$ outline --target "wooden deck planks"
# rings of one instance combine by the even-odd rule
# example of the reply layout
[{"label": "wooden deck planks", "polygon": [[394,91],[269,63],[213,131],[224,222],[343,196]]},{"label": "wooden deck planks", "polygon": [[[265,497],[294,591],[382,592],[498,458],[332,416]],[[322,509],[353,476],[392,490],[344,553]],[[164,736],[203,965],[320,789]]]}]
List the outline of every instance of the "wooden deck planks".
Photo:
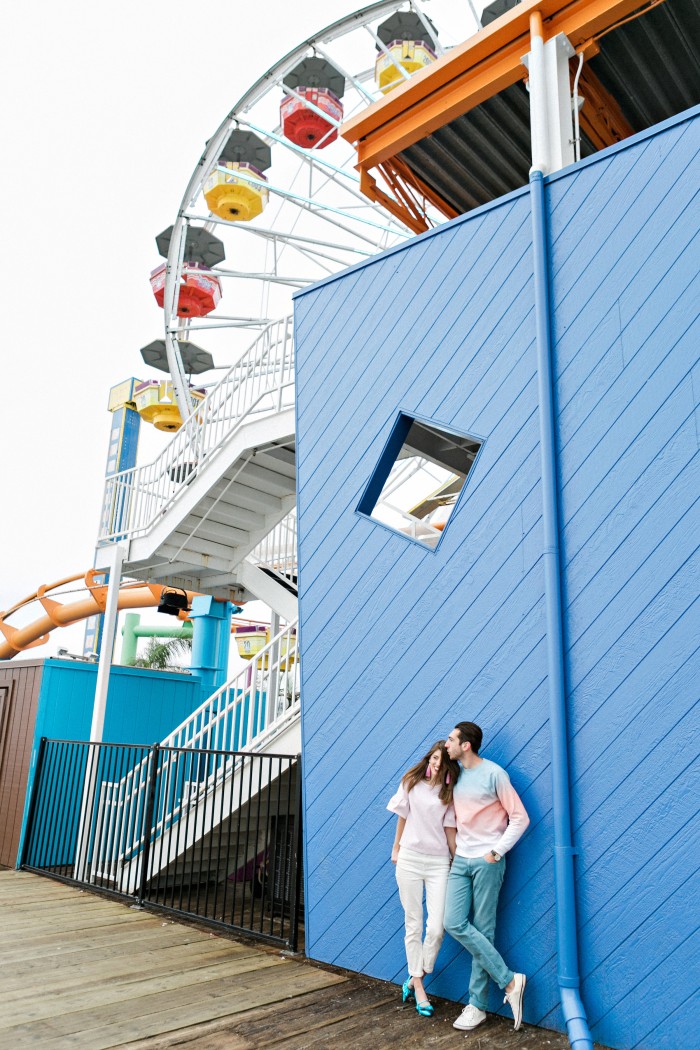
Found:
[{"label": "wooden deck planks", "polygon": [[347,1047],[353,1050],[426,1050],[433,1047],[442,1050],[470,1047],[474,1050],[568,1050],[568,1040],[562,1035],[528,1027],[514,1033],[512,1023],[500,1018],[491,1018],[472,1034],[456,1032],[451,1024],[459,1009],[452,1003],[437,1000],[435,1016],[431,1019],[419,1018],[412,1006],[400,1004],[397,988],[359,976],[341,985],[312,992],[289,1003],[261,1007],[234,1018],[224,1019],[179,1032],[123,1045],[122,1050],[161,1050],[260,1050],[270,1048],[289,1050],[336,1050]]},{"label": "wooden deck planks", "polygon": [[275,949],[238,942],[26,873],[0,871],[0,1045],[20,1050],[258,1050],[274,1046],[288,1050],[335,1050],[342,1045],[358,1050],[425,1050],[428,1046],[443,1050],[471,1045],[474,1050],[567,1050],[567,1037],[553,1032],[526,1027],[516,1034],[507,1020],[494,1017],[469,1036],[452,1029],[459,1005],[436,1000],[436,1015],[430,1019],[419,1018],[411,1005],[402,1006],[397,987],[359,975],[331,971],[303,960],[291,959]]},{"label": "wooden deck planks", "polygon": [[158,917],[27,873],[0,871],[0,1044],[19,1049],[40,1047],[45,1050],[102,1050],[219,1019],[345,981],[345,978],[284,957]]}]

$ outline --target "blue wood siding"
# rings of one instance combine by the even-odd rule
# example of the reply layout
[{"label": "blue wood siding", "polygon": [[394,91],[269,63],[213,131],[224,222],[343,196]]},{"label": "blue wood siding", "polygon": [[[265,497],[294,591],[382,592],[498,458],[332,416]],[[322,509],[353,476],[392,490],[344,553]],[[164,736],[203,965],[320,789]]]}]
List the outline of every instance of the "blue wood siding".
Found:
[{"label": "blue wood siding", "polygon": [[[403,921],[389,857],[395,819],[384,808],[402,772],[428,745],[466,717],[485,729],[484,754],[507,767],[533,821],[527,836],[510,855],[496,939],[510,966],[529,973],[526,1020],[560,1028],[556,972],[540,483],[529,197],[526,189],[309,290],[296,298],[298,456],[307,926],[307,951],[317,958],[397,982],[404,970]],[[691,211],[698,119],[675,121],[549,180],[554,313],[575,834],[582,851],[577,867],[583,991],[596,1039],[616,1047],[671,1048],[686,1032],[691,918],[687,885],[692,862],[690,749],[686,742],[698,728],[697,604],[698,454],[697,211]],[[356,507],[400,411],[479,437],[484,445],[437,551],[425,550],[356,513]],[[436,994],[465,999],[469,959],[447,939],[430,987]]]}]

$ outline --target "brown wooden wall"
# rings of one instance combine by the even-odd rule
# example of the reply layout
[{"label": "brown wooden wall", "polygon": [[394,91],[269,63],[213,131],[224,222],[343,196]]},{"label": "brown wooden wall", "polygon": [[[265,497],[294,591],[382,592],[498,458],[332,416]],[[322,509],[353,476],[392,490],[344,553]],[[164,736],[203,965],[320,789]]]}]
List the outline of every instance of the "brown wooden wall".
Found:
[{"label": "brown wooden wall", "polygon": [[14,664],[0,665],[0,866],[14,867],[17,856],[38,703],[44,660],[36,660]]}]

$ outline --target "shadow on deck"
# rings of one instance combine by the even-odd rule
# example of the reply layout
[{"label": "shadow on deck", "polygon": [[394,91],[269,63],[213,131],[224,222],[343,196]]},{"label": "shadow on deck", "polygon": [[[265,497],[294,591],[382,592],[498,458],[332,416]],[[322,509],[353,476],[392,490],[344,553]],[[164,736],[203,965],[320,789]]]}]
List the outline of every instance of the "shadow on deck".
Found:
[{"label": "shadow on deck", "polygon": [[106,1050],[118,1047],[134,1050],[253,1050],[276,1046],[301,1050],[322,1050],[344,1046],[359,1050],[445,1048],[469,1045],[475,1050],[566,1050],[569,1041],[559,1034],[526,1026],[516,1034],[503,1018],[492,1018],[471,1035],[460,1034],[450,1026],[460,1007],[437,999],[435,1017],[422,1020],[411,1006],[401,1006],[399,990],[393,985],[289,956],[276,949],[229,938],[143,911],[26,872],[4,871],[0,873],[0,978],[3,994],[0,1009],[0,1044],[18,1050],[39,1047],[43,1050]]}]

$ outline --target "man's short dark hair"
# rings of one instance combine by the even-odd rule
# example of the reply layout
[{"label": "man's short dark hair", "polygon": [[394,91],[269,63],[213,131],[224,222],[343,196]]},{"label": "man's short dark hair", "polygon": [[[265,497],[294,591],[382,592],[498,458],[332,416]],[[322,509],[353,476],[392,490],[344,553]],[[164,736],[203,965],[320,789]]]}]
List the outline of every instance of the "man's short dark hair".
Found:
[{"label": "man's short dark hair", "polygon": [[481,728],[473,722],[467,721],[458,723],[455,727],[459,733],[461,743],[470,743],[473,753],[478,754],[480,749],[483,738],[483,734]]}]

